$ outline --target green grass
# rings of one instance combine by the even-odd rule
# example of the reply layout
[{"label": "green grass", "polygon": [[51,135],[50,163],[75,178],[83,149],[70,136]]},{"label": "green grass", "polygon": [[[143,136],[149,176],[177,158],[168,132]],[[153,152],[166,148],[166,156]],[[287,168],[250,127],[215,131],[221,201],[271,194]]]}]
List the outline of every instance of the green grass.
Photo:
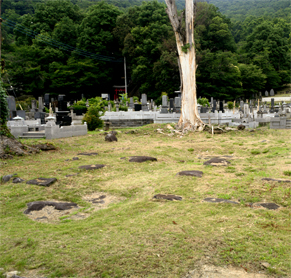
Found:
[{"label": "green grass", "polygon": [[[278,277],[290,276],[290,219],[291,195],[290,184],[262,181],[264,177],[285,179],[290,171],[290,148],[279,143],[289,136],[288,130],[270,130],[264,127],[254,133],[243,131],[210,136],[205,133],[190,133],[182,137],[155,133],[156,128],[163,128],[166,132],[166,125],[150,125],[138,129],[135,134],[118,133],[118,142],[110,143],[104,141],[104,135],[98,132],[91,132],[86,136],[51,140],[59,149],[55,151],[20,157],[0,162],[0,176],[17,173],[19,177],[27,180],[39,177],[55,177],[59,180],[50,187],[40,187],[24,183],[16,184],[9,182],[1,185],[0,206],[1,228],[0,267],[5,271],[19,270],[24,278],[33,270],[41,277],[181,277],[194,267],[198,260],[206,264],[244,266],[251,272],[262,271],[260,262],[267,261],[271,266],[266,272]],[[23,214],[27,203],[38,200],[55,200],[75,202],[81,207],[77,211],[61,217],[58,223],[50,224],[33,221]],[[92,204],[82,198],[95,192],[102,192],[116,197],[120,201],[111,203],[107,208],[95,211]],[[230,166],[204,166],[205,157],[227,155],[233,153]],[[275,211],[251,208],[246,204],[260,201],[277,203],[281,208]],[[137,155],[155,156],[158,162],[128,163],[128,158]],[[182,201],[172,201],[152,200],[153,195],[160,194],[175,194],[183,197]],[[182,170],[203,170],[203,178],[197,178],[175,175]],[[221,198],[240,202],[236,205],[225,203],[218,204],[202,202],[205,197]],[[78,165],[105,164],[104,168],[93,171],[79,171]],[[79,156],[80,160],[67,162],[79,152],[97,152],[99,156]],[[70,220],[80,212],[90,216],[82,220]],[[258,149],[261,140],[268,140],[262,149]],[[68,178],[64,176],[75,173],[79,175]],[[251,155],[258,150],[261,155]],[[263,155],[265,150],[269,150],[268,155]],[[22,140],[29,143],[38,141]]]}]

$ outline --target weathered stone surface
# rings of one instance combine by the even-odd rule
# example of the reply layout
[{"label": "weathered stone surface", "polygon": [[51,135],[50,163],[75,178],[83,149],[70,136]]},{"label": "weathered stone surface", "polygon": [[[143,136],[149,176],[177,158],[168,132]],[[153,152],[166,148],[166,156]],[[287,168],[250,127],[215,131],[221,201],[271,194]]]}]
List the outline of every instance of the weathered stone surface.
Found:
[{"label": "weathered stone surface", "polygon": [[35,185],[45,186],[47,187],[51,185],[58,180],[55,178],[38,178],[36,179],[30,180],[26,182],[26,184],[30,184]]},{"label": "weathered stone surface", "polygon": [[44,143],[46,144],[39,144],[33,145],[33,147],[41,150],[44,151],[56,150],[57,149],[53,144],[49,143]]},{"label": "weathered stone surface", "polygon": [[236,204],[240,204],[237,202],[231,201],[226,199],[216,198],[205,198],[204,201],[214,203],[227,203]]},{"label": "weathered stone surface", "polygon": [[205,165],[220,166],[228,166],[226,165],[230,164],[230,162],[224,158],[215,157],[203,163]]},{"label": "weathered stone surface", "polygon": [[4,175],[2,178],[2,183],[5,183],[9,181],[12,177],[16,177],[17,175],[18,174],[14,174],[10,175]]},{"label": "weathered stone surface", "polygon": [[24,182],[24,179],[22,179],[18,177],[17,177],[13,179],[13,183],[20,183]]},{"label": "weathered stone surface", "polygon": [[112,142],[117,141],[117,139],[115,135],[115,134],[110,133],[105,136],[105,141]]},{"label": "weathered stone surface", "polygon": [[275,181],[281,183],[290,183],[291,181],[291,180],[282,180],[270,178],[262,178],[262,180],[269,181]]},{"label": "weathered stone surface", "polygon": [[31,202],[27,204],[28,210],[27,208],[24,212],[24,214],[28,214],[32,211],[37,211],[41,210],[46,206],[52,206],[57,210],[67,210],[77,206],[77,204],[72,202],[61,202],[43,201],[34,201],[36,202]]},{"label": "weathered stone surface", "polygon": [[77,173],[75,174],[69,174],[65,176],[67,177],[77,176],[79,174]]},{"label": "weathered stone surface", "polygon": [[139,163],[147,161],[157,161],[157,159],[153,157],[145,156],[132,156],[131,158],[130,156],[129,162],[137,162]]},{"label": "weathered stone surface", "polygon": [[177,175],[184,176],[189,176],[202,177],[203,173],[202,171],[194,170],[190,170],[188,171],[182,171],[178,173],[177,174]]},{"label": "weathered stone surface", "polygon": [[116,136],[118,133],[117,131],[113,130],[108,133],[111,134],[112,134]]},{"label": "weathered stone surface", "polygon": [[157,194],[152,197],[155,199],[163,199],[173,201],[173,200],[177,200],[181,201],[182,199],[182,197],[174,195],[168,194],[170,195],[159,194]]},{"label": "weathered stone surface", "polygon": [[79,169],[92,170],[99,169],[105,167],[105,165],[101,164],[97,164],[95,165],[85,165],[79,166]]},{"label": "weathered stone surface", "polygon": [[274,203],[255,203],[257,204],[253,204],[253,206],[258,206],[258,205],[268,209],[271,210],[275,210],[279,208],[280,206]]},{"label": "weathered stone surface", "polygon": [[72,161],[73,160],[79,160],[79,157],[73,157]]},{"label": "weathered stone surface", "polygon": [[83,152],[85,153],[78,153],[78,155],[90,156],[94,156],[99,154],[98,153],[92,152],[93,153],[89,153]]},{"label": "weathered stone surface", "polygon": [[237,126],[237,129],[240,130],[244,130],[245,128],[245,126],[241,124]]}]

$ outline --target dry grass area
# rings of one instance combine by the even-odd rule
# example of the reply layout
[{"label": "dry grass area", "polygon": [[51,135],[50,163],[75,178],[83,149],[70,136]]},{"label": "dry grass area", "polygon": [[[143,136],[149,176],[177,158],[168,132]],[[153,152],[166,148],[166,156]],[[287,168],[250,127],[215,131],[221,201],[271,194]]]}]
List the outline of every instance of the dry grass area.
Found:
[{"label": "dry grass area", "polygon": [[[24,183],[15,184],[10,181],[1,185],[1,246],[0,267],[4,271],[19,270],[24,277],[52,277],[164,277],[171,278],[184,276],[198,265],[232,266],[250,272],[265,274],[271,277],[291,277],[290,265],[291,229],[290,225],[291,183],[268,181],[261,178],[290,179],[291,162],[290,131],[259,128],[255,132],[241,131],[212,136],[207,133],[191,133],[183,136],[171,135],[165,125],[151,125],[136,129],[135,134],[126,134],[124,129],[117,134],[118,142],[105,142],[103,132],[90,132],[87,136],[57,139],[49,141],[58,147],[57,151],[52,151],[0,161],[0,176],[17,173],[24,180],[55,177],[58,181],[48,188]],[[39,220],[23,213],[29,202],[51,200],[75,202],[79,207],[56,216],[53,221]],[[224,156],[231,163],[226,166],[204,166],[205,159]],[[139,163],[128,162],[129,156],[155,156],[158,161]],[[174,194],[182,197],[182,201],[153,200],[154,194]],[[274,202],[281,207],[276,210],[269,210],[259,206],[250,207],[250,203]],[[178,171],[195,170],[203,171],[203,177],[177,176]],[[79,170],[80,165],[106,164],[104,168],[89,171]],[[211,203],[203,201],[207,197],[227,199],[239,203]],[[82,152],[97,152],[96,156],[77,155]],[[46,140],[22,140],[29,145]],[[54,213],[51,207],[45,207],[46,216]],[[165,134],[156,133],[156,128],[163,128]],[[80,160],[71,160],[77,156]]]}]

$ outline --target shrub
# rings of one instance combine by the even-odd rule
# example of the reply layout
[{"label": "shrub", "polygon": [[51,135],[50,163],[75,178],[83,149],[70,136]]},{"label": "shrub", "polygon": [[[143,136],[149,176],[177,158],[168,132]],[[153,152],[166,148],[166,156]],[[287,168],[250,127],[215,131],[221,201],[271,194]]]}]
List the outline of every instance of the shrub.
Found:
[{"label": "shrub", "polygon": [[103,122],[100,118],[104,113],[105,112],[103,108],[102,103],[98,103],[100,104],[97,104],[90,106],[87,112],[83,118],[83,123],[86,122],[88,127],[88,130],[91,131],[95,130],[97,128],[102,128],[103,126]]},{"label": "shrub", "polygon": [[197,100],[198,104],[199,104],[203,106],[205,106],[210,107],[210,106],[209,102],[207,98],[200,98]]},{"label": "shrub", "polygon": [[291,176],[291,171],[284,171],[284,173],[283,171],[284,175],[289,176]]},{"label": "shrub", "polygon": [[226,103],[228,104],[227,105],[228,109],[231,109],[229,110],[233,109],[234,105],[234,103],[230,101]]},{"label": "shrub", "polygon": [[8,109],[7,96],[3,87],[3,84],[1,80],[0,81],[0,125],[4,125],[6,124],[9,112]]}]

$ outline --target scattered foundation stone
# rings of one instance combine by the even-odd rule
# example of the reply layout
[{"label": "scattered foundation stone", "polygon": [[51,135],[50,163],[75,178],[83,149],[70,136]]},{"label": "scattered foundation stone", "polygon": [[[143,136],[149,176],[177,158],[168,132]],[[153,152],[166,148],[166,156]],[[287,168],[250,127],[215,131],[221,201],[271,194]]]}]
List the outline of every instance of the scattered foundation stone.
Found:
[{"label": "scattered foundation stone", "polygon": [[240,204],[237,202],[231,201],[226,199],[216,198],[205,198],[204,201],[214,203],[227,203],[236,204]]},{"label": "scattered foundation stone", "polygon": [[24,212],[24,214],[28,214],[32,211],[37,211],[41,210],[46,206],[52,206],[57,210],[68,210],[74,207],[78,207],[76,203],[68,202],[61,202],[43,201],[34,201],[36,202],[31,202],[27,204],[28,210],[27,208]]},{"label": "scattered foundation stone", "polygon": [[163,199],[173,201],[173,200],[177,200],[181,201],[182,199],[182,197],[174,195],[168,194],[170,195],[159,194],[157,194],[152,197],[155,199]]},{"label": "scattered foundation stone", "polygon": [[275,181],[281,183],[290,183],[291,181],[291,180],[283,180],[268,178],[262,178],[262,180],[269,181]]},{"label": "scattered foundation stone", "polygon": [[92,170],[99,169],[104,167],[106,166],[101,164],[97,164],[95,165],[85,165],[79,166],[79,169]]},{"label": "scattered foundation stone", "polygon": [[18,177],[17,177],[13,179],[13,183],[20,183],[24,182],[24,180]]},{"label": "scattered foundation stone", "polygon": [[87,152],[83,153],[78,153],[78,155],[90,156],[94,156],[99,154],[94,152],[90,153],[85,153]]},{"label": "scattered foundation stone", "polygon": [[139,163],[147,161],[157,161],[157,159],[153,157],[145,156],[132,156],[131,158],[130,156],[129,162],[137,162]]},{"label": "scattered foundation stone", "polygon": [[117,138],[115,134],[110,133],[105,136],[105,141],[112,142],[116,141],[117,143]]},{"label": "scattered foundation stone", "polygon": [[4,175],[2,178],[2,183],[6,183],[7,182],[13,177],[17,177],[17,174],[13,174],[11,175]]},{"label": "scattered foundation stone", "polygon": [[28,184],[37,185],[44,186],[48,187],[57,181],[57,179],[55,178],[38,178],[36,179],[30,180],[25,183]]},{"label": "scattered foundation stone", "polygon": [[184,176],[191,176],[198,177],[202,177],[203,173],[202,171],[192,170],[188,171],[182,171],[178,173],[177,174],[177,175]]},{"label": "scattered foundation stone", "polygon": [[224,158],[215,157],[203,163],[205,165],[220,166],[228,166],[226,165],[230,164],[230,162]]}]

